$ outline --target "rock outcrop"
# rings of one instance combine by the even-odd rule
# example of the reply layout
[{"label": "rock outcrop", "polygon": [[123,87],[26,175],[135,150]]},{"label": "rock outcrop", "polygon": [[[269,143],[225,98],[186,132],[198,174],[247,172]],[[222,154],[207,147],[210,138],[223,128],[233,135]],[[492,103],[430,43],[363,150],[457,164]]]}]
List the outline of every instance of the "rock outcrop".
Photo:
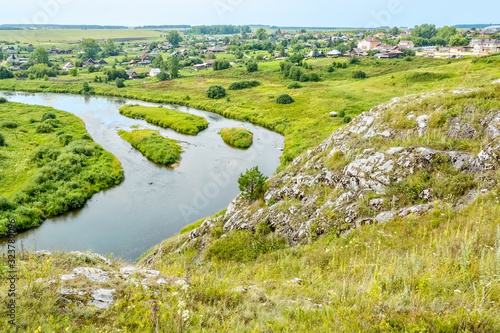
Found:
[{"label": "rock outcrop", "polygon": [[[248,203],[240,195],[232,202],[224,215],[214,219],[208,218],[199,228],[192,231],[185,246],[210,232],[211,227],[223,225],[224,232],[245,229],[253,230],[261,223],[267,223],[277,235],[285,236],[292,244],[307,243],[310,238],[329,231],[344,232],[352,228],[369,223],[386,223],[393,219],[415,214],[420,215],[444,206],[459,209],[472,202],[478,193],[486,193],[496,185],[495,170],[499,168],[500,152],[500,112],[476,109],[473,101],[478,89],[456,91],[452,94],[439,93],[395,99],[358,116],[348,125],[336,131],[319,146],[298,157],[282,172],[270,178],[264,200]],[[455,99],[451,104],[447,99],[451,96]]]}]

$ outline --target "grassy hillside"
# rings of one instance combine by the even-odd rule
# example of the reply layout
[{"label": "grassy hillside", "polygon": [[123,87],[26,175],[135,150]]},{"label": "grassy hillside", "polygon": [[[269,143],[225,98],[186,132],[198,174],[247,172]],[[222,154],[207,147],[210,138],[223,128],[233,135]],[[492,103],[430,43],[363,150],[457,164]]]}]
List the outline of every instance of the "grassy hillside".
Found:
[{"label": "grassy hillside", "polygon": [[[248,73],[243,65],[220,71],[211,70],[196,72],[185,70],[181,72],[185,77],[169,81],[145,83],[141,80],[128,81],[126,88],[118,89],[114,85],[101,83],[90,83],[97,94],[134,98],[154,102],[171,103],[190,106],[218,113],[228,117],[252,122],[285,135],[285,148],[282,160],[284,166],[301,153],[316,146],[334,130],[343,125],[343,119],[328,116],[330,111],[344,112],[347,117],[352,118],[358,114],[394,97],[426,91],[447,88],[473,88],[483,86],[500,77],[500,55],[476,59],[443,59],[415,58],[411,61],[400,59],[385,59],[362,58],[360,64],[351,64],[346,68],[335,68],[334,73],[327,70],[333,62],[348,62],[348,59],[319,59],[306,61],[312,66],[312,70],[306,69],[306,73],[318,73],[322,80],[318,82],[304,82],[301,89],[288,89],[288,85],[294,81],[283,78],[280,72],[280,61],[260,62],[258,72]],[[78,93],[82,87],[82,80],[93,81],[94,75],[89,74],[79,80],[65,77],[58,78],[54,81],[32,81],[0,80],[0,89],[32,91],[47,91],[67,93]],[[232,83],[241,80],[259,80],[262,84],[251,89],[228,91],[228,98],[213,100],[206,97],[205,91],[211,84],[220,84],[227,88]],[[277,105],[274,98],[284,93],[289,93],[296,102],[290,105]],[[368,75],[367,79],[352,79],[352,72],[362,70]]]},{"label": "grassy hillside", "polygon": [[121,131],[117,133],[135,148],[141,152],[142,154],[156,163],[166,165],[171,165],[179,161],[182,150],[180,146],[176,140],[165,138],[159,135],[158,132],[150,130],[135,130],[131,132]]},{"label": "grassy hillside", "polygon": [[15,218],[19,229],[27,229],[38,226],[45,218],[61,214],[71,209],[81,207],[95,193],[120,183],[123,179],[123,171],[118,160],[95,143],[88,134],[82,121],[72,114],[46,107],[25,105],[17,103],[0,103],[0,132],[5,139],[5,145],[0,147],[0,233],[6,233],[7,218]]}]

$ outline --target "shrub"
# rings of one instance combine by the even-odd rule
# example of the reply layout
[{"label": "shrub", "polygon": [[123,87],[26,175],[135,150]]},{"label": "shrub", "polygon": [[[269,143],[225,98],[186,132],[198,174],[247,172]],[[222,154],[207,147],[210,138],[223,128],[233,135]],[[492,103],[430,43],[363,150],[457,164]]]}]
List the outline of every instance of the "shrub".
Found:
[{"label": "shrub", "polygon": [[86,82],[84,82],[80,91],[80,93],[86,95],[90,95],[95,93],[92,87]]},{"label": "shrub", "polygon": [[354,71],[352,75],[352,78],[357,79],[363,79],[367,78],[367,74],[365,72],[361,71]]},{"label": "shrub", "polygon": [[218,99],[222,98],[226,96],[226,90],[220,85],[212,85],[206,90],[206,94],[208,98],[214,99]]},{"label": "shrub", "polygon": [[69,70],[69,75],[73,77],[74,77],[78,76],[78,68],[73,68]]},{"label": "shrub", "polygon": [[54,131],[54,127],[47,123],[42,123],[37,125],[36,130],[37,133],[50,133]]},{"label": "shrub", "polygon": [[5,140],[4,136],[0,133],[0,146],[5,146],[6,144],[5,145]]},{"label": "shrub", "polygon": [[7,79],[12,78],[14,77],[13,73],[6,68],[2,66],[0,66],[0,79]]},{"label": "shrub", "polygon": [[0,97],[0,104],[2,104],[7,103],[7,99],[3,97]]},{"label": "shrub", "polygon": [[163,71],[158,74],[157,74],[156,78],[160,81],[165,81],[170,79],[170,75],[166,72]]},{"label": "shrub", "polygon": [[43,114],[41,120],[44,121],[48,120],[49,119],[55,119],[58,117],[52,112],[47,112]]},{"label": "shrub", "polygon": [[281,94],[283,95],[279,95],[276,99],[276,103],[279,104],[289,104],[294,103],[294,101],[292,97],[290,95],[286,94]]},{"label": "shrub", "polygon": [[302,85],[296,82],[292,82],[294,83],[290,83],[288,86],[288,89],[298,89],[302,88]]},{"label": "shrub", "polygon": [[238,180],[239,188],[243,197],[247,200],[255,200],[260,198],[264,194],[265,184],[267,177],[265,176],[259,171],[258,166],[247,170],[245,174],[241,174]]},{"label": "shrub", "polygon": [[249,62],[246,66],[247,72],[251,73],[252,72],[257,72],[258,70],[258,64],[255,62]]},{"label": "shrub", "polygon": [[125,82],[125,80],[121,78],[117,78],[115,82],[117,88],[121,88],[125,87],[124,80]]},{"label": "shrub", "polygon": [[349,64],[353,65],[354,64],[359,64],[361,62],[359,58],[357,57],[351,57],[349,60]]},{"label": "shrub", "polygon": [[228,88],[228,90],[240,90],[255,87],[261,85],[261,82],[260,82],[256,80],[249,80],[247,81],[241,81],[233,82]]},{"label": "shrub", "polygon": [[311,73],[309,76],[309,80],[313,82],[319,82],[321,80],[320,76],[316,73]]},{"label": "shrub", "polygon": [[346,123],[346,124],[351,122],[352,120],[352,118],[348,116],[346,116],[343,118],[343,122]]},{"label": "shrub", "polygon": [[213,67],[214,71],[222,70],[230,68],[231,66],[229,62],[229,61],[224,60],[220,61],[218,60],[214,62]]},{"label": "shrub", "polygon": [[14,121],[6,121],[1,124],[2,129],[3,128],[14,129],[18,127],[18,123]]}]

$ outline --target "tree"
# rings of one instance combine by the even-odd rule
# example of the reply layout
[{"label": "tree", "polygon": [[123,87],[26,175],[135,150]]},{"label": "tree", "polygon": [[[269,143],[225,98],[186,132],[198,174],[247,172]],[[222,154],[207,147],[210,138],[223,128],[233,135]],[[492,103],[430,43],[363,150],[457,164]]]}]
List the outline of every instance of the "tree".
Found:
[{"label": "tree", "polygon": [[121,88],[125,87],[124,80],[125,82],[125,80],[121,78],[117,78],[115,82],[117,88]]},{"label": "tree", "polygon": [[337,50],[343,54],[347,52],[348,52],[348,48],[347,47],[344,43],[340,44],[336,47]]},{"label": "tree", "polygon": [[1,66],[0,67],[0,79],[7,79],[12,78],[14,77],[13,73],[6,68]]},{"label": "tree", "polygon": [[220,85],[212,85],[207,89],[206,93],[207,97],[214,99],[218,99],[222,98],[226,96],[226,90]]},{"label": "tree", "polygon": [[180,69],[179,58],[178,60],[177,56],[170,56],[168,59],[168,67],[170,75],[171,78],[173,79],[179,77],[179,67]]},{"label": "tree", "polygon": [[81,56],[84,59],[92,59],[97,58],[98,55],[101,50],[101,48],[95,39],[86,39],[81,43],[80,47],[83,52]]},{"label": "tree", "polygon": [[80,92],[81,94],[88,95],[94,94],[94,89],[86,82],[84,82],[82,86],[82,90]]},{"label": "tree", "polygon": [[180,42],[182,41],[182,37],[181,36],[177,30],[172,30],[167,33],[166,38],[170,44],[175,47],[178,47]]},{"label": "tree", "polygon": [[34,64],[44,64],[49,65],[49,55],[48,51],[44,48],[42,47],[38,47],[31,55],[31,57],[30,57]]},{"label": "tree", "polygon": [[456,27],[449,26],[445,26],[437,30],[437,37],[446,41],[446,43],[445,45],[449,44],[450,40],[451,37],[458,34],[458,31]]},{"label": "tree", "polygon": [[464,46],[468,45],[467,39],[466,38],[459,34],[455,35],[450,37],[449,45],[453,47],[458,46]]},{"label": "tree", "polygon": [[430,39],[436,36],[437,34],[437,30],[434,24],[423,24],[419,26],[418,25],[416,26],[415,27],[412,33],[415,37],[421,37],[425,39]]},{"label": "tree", "polygon": [[268,178],[259,171],[258,166],[255,167],[248,170],[247,169],[245,174],[241,174],[238,180],[239,188],[244,198],[249,201],[259,199],[264,193],[265,187],[265,183]]},{"label": "tree", "polygon": [[258,71],[258,64],[255,62],[248,62],[246,66],[247,72],[249,72],[249,73]]},{"label": "tree", "polygon": [[230,68],[231,66],[229,62],[230,61],[224,60],[218,60],[214,62],[213,67],[214,71],[222,70]]},{"label": "tree", "polygon": [[399,28],[395,26],[396,27],[391,28],[389,31],[390,35],[395,36],[399,34]]},{"label": "tree", "polygon": [[113,56],[117,56],[120,52],[119,48],[116,45],[112,39],[109,39],[103,43],[102,44],[102,56],[103,58]]},{"label": "tree", "polygon": [[5,146],[5,141],[4,137],[0,132],[0,146]]},{"label": "tree", "polygon": [[264,28],[260,28],[256,31],[256,35],[259,40],[262,40],[267,39],[267,33],[265,29]]}]

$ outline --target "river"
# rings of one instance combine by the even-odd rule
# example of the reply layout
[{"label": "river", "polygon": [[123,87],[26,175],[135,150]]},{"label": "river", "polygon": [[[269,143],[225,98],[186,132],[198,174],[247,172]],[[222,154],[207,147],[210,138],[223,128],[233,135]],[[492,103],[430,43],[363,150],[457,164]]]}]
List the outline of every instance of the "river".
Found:
[{"label": "river", "polygon": [[[120,185],[94,195],[83,208],[45,221],[40,227],[19,234],[16,242],[28,250],[91,251],[107,255],[112,254],[129,261],[135,260],[146,250],[177,233],[185,226],[201,218],[212,215],[225,208],[239,192],[237,180],[241,172],[257,165],[264,174],[271,176],[280,164],[281,149],[284,145],[284,138],[278,134],[255,125],[225,118],[216,114],[187,107],[163,104],[165,107],[205,117],[210,123],[209,127],[195,136],[189,136],[120,115],[118,109],[125,104],[137,104],[147,106],[161,105],[128,99],[46,93],[0,92],[0,96],[14,102],[47,106],[72,113],[83,120],[89,133],[96,142],[119,159],[125,172],[125,181]],[[120,130],[132,130],[134,125],[141,129],[156,129],[161,135],[180,141],[184,152],[179,166],[175,168],[158,166],[134,149],[116,133]],[[225,144],[217,132],[226,127],[244,127],[254,133],[254,144],[247,150],[234,149]],[[5,241],[1,244],[4,250]]]}]

